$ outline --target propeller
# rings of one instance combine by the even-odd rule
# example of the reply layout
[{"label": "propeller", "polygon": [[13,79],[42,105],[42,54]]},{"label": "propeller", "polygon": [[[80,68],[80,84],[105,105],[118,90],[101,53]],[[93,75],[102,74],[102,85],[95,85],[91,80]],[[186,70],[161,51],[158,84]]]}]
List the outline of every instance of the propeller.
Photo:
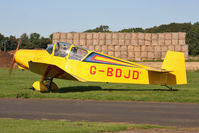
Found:
[{"label": "propeller", "polygon": [[15,61],[15,55],[19,48],[21,44],[21,37],[18,42],[18,44],[12,59],[12,61],[10,65],[9,72],[9,76],[10,76],[14,67]]}]

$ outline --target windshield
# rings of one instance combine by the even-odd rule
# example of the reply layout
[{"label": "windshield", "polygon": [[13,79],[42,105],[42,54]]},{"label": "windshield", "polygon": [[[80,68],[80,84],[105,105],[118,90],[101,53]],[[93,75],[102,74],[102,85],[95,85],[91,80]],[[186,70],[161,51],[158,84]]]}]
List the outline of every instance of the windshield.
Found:
[{"label": "windshield", "polygon": [[55,44],[50,44],[46,49],[49,54],[52,54],[53,49],[53,45]]},{"label": "windshield", "polygon": [[80,60],[84,58],[88,53],[87,50],[77,47],[73,47],[71,50],[70,54],[69,59],[76,60]]},{"label": "windshield", "polygon": [[68,55],[70,47],[72,44],[63,42],[57,42],[57,46],[56,44],[55,49],[54,56],[57,56],[64,57]]}]

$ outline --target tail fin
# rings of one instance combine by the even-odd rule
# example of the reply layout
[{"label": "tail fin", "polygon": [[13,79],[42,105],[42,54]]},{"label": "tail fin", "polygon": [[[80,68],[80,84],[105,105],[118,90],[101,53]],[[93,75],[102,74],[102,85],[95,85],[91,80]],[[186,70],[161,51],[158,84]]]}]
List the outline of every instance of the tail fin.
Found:
[{"label": "tail fin", "polygon": [[168,73],[167,82],[166,84],[168,85],[181,84],[187,84],[186,72],[185,61],[184,54],[185,53],[181,52],[168,51],[165,58],[163,63],[161,69],[163,69],[167,71],[172,71]]}]

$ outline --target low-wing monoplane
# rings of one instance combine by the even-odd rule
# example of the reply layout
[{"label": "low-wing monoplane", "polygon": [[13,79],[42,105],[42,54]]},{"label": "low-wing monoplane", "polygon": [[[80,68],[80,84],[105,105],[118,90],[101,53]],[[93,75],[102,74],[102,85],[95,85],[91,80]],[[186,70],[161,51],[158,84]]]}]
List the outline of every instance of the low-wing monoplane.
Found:
[{"label": "low-wing monoplane", "polygon": [[52,44],[48,46],[46,50],[30,50],[22,49],[18,50],[20,45],[20,41],[19,41],[10,69],[10,74],[12,70],[15,62],[16,62],[19,68],[26,69],[38,74],[42,75],[41,80],[33,83],[33,87],[35,90],[43,92],[58,89],[57,85],[53,81],[54,77],[55,78],[70,80],[74,80],[86,82],[86,81],[97,82],[125,83],[132,84],[151,84],[162,85],[166,86],[180,84],[187,84],[185,63],[184,54],[183,52],[168,51],[162,65],[161,69],[152,68],[132,62],[121,59],[107,55],[77,46],[69,43],[63,42],[57,42]]}]

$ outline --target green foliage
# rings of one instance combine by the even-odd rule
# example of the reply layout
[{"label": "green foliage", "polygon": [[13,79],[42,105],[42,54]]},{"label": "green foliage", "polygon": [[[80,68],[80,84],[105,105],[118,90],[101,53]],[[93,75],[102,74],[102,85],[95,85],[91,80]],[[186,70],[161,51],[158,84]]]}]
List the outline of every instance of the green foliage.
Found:
[{"label": "green foliage", "polygon": [[[48,44],[50,44],[52,41],[52,39],[50,38],[41,37],[40,34],[36,33],[31,33],[29,37],[25,32],[24,34],[22,34],[20,38],[21,38],[21,44],[20,48],[30,49],[39,48],[46,48]],[[18,39],[14,36],[11,35],[10,37],[4,37],[1,33],[0,35],[0,50],[4,50],[5,47],[6,49],[6,51],[11,50],[15,50],[17,46],[19,39]],[[6,47],[3,46],[3,44],[6,44]]]},{"label": "green foliage", "polygon": [[101,26],[94,28],[96,29],[91,29],[84,31],[87,32],[110,32],[109,27],[110,26],[104,25],[99,25]]}]

